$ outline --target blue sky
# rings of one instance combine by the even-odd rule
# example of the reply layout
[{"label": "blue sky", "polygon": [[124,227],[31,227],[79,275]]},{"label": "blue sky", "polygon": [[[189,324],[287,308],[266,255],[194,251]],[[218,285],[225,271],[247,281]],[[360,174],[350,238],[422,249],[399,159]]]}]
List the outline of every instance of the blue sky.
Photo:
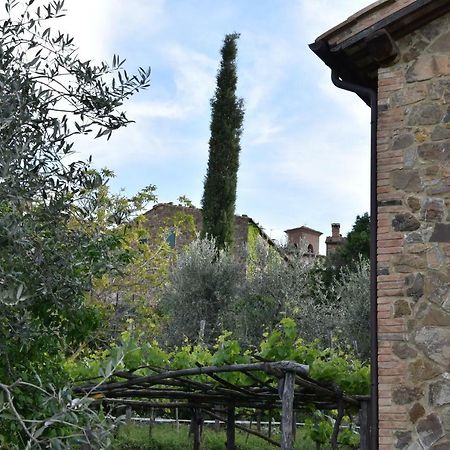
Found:
[{"label": "blue sky", "polygon": [[240,32],[238,44],[238,92],[244,99],[246,109],[238,183],[236,213],[252,216],[272,237],[281,238],[283,230],[304,225],[324,232],[323,238],[331,232],[330,222],[341,222],[343,235],[350,230],[357,215],[369,210],[369,154],[370,110],[355,95],[339,90],[332,85],[328,68],[309,50],[308,45],[320,34],[371,2],[364,0],[66,0],[67,11],[66,26],[79,45],[81,56],[88,59],[111,61],[114,52],[126,58],[129,71],[139,66],[152,67],[151,88],[133,98],[125,108],[135,123],[113,135],[110,141],[84,138],[77,141],[76,150],[83,156],[92,155],[95,166],[113,168],[117,176],[111,185],[115,191],[124,188],[129,195],[148,184],[156,184],[160,202],[175,201],[181,195],[186,195],[199,207],[207,165],[210,113],[209,99],[213,95],[221,45],[225,33]]}]

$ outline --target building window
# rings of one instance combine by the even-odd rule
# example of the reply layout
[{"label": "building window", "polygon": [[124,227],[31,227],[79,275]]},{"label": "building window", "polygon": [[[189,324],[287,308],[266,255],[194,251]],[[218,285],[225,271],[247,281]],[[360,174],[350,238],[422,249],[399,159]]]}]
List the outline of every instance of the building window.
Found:
[{"label": "building window", "polygon": [[314,253],[313,247],[310,243],[307,248],[309,254],[310,252],[311,254]]},{"label": "building window", "polygon": [[176,242],[176,234],[174,229],[170,230],[168,236],[166,237],[166,241],[168,244],[172,249],[175,248]]}]

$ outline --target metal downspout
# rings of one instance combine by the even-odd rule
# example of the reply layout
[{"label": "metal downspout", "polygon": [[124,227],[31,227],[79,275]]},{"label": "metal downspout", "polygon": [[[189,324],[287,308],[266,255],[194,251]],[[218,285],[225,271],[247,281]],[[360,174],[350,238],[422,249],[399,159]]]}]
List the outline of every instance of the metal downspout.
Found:
[{"label": "metal downspout", "polygon": [[371,272],[370,279],[370,326],[371,334],[370,338],[371,348],[371,394],[370,417],[370,450],[377,450],[378,448],[378,355],[377,310],[377,135],[378,105],[377,92],[372,89],[340,79],[336,72],[332,70],[332,81],[336,87],[353,92],[363,97],[370,98],[371,116],[371,174],[370,213],[370,228],[371,232],[370,243],[371,252],[370,253]]}]

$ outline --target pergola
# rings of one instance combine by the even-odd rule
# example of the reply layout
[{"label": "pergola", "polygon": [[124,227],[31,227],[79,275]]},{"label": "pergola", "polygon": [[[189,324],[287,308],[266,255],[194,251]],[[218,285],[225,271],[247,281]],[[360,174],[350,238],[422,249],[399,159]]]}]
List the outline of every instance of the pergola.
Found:
[{"label": "pergola", "polygon": [[[99,384],[88,384],[78,387],[74,392],[96,398],[101,402],[110,403],[116,406],[124,405],[139,410],[149,410],[153,408],[186,408],[191,410],[191,428],[193,432],[193,450],[199,450],[202,418],[202,412],[227,424],[227,450],[235,450],[235,429],[238,428],[257,436],[284,450],[289,450],[293,448],[295,422],[294,412],[314,407],[319,410],[338,410],[331,440],[332,449],[338,449],[338,435],[342,419],[346,410],[350,409],[359,411],[361,444],[360,448],[368,449],[368,396],[348,396],[336,386],[315,381],[308,376],[309,367],[292,361],[280,361],[200,367],[176,370],[166,370],[154,367],[146,367],[152,371],[150,375],[140,376],[132,371],[117,371],[113,373],[115,380]],[[235,423],[235,407],[245,407],[268,411],[281,410],[281,441],[279,442],[264,434]],[[225,374],[234,372],[246,375],[249,381],[248,385],[239,385],[226,380]],[[217,407],[226,410],[226,416],[217,415]],[[205,375],[207,380],[198,380],[198,375]],[[265,373],[269,377],[260,377]]]}]

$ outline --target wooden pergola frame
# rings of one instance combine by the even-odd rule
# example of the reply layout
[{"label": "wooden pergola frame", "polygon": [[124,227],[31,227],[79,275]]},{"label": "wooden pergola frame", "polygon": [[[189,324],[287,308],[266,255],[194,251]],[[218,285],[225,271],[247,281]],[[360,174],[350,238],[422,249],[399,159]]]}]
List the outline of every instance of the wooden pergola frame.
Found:
[{"label": "wooden pergola frame", "polygon": [[[294,413],[312,406],[320,410],[337,410],[338,414],[334,425],[331,443],[333,449],[338,449],[337,439],[342,419],[347,409],[358,409],[360,416],[361,449],[367,449],[368,423],[367,413],[369,396],[350,396],[343,393],[337,386],[318,382],[308,377],[309,367],[292,361],[280,361],[200,367],[176,370],[167,370],[147,366],[153,373],[147,376],[139,376],[132,371],[116,371],[113,375],[119,381],[111,381],[100,384],[87,384],[76,388],[75,393],[92,396],[100,401],[118,406],[122,405],[142,410],[149,410],[153,408],[186,408],[191,410],[191,427],[194,439],[193,450],[200,450],[200,432],[203,412],[212,417],[227,422],[227,450],[235,450],[235,427],[257,436],[284,450],[293,450],[295,420]],[[281,410],[281,442],[277,442],[270,437],[235,423],[235,407],[245,407],[260,410]],[[239,386],[226,380],[221,374],[238,372],[246,375],[253,383],[248,386]],[[258,376],[258,372],[267,374],[273,379],[273,383],[262,381]],[[212,382],[193,380],[192,376],[207,375]],[[216,413],[219,406],[226,410],[226,418]]]}]

